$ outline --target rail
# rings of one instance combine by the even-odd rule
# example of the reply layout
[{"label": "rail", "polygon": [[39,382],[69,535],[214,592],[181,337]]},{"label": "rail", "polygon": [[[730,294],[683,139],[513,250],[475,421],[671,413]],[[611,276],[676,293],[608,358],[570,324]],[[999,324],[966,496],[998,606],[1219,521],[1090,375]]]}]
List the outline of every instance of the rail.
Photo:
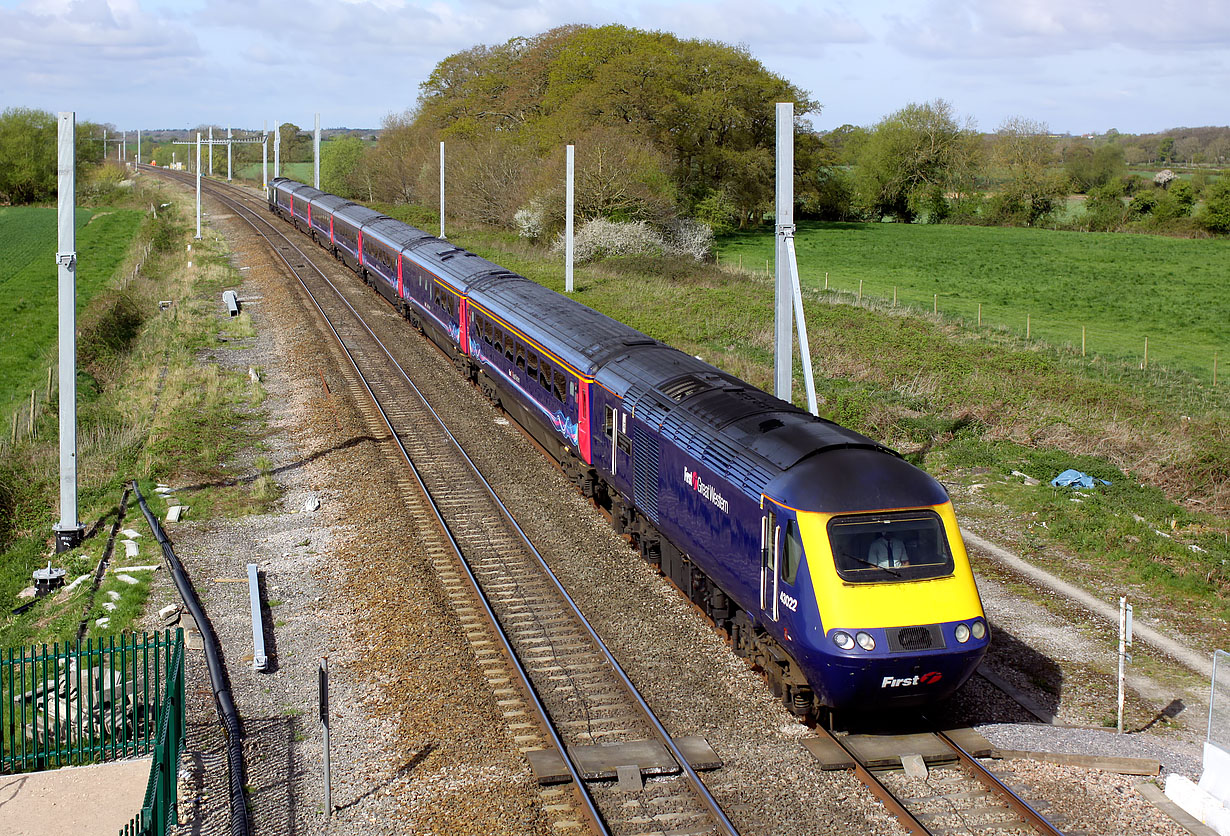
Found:
[{"label": "rail", "polygon": [[[467,464],[524,546],[537,562],[566,603],[568,609],[599,649],[609,667],[621,681],[649,724],[676,761],[721,834],[737,834],[737,830],[725,815],[674,741],[554,575],[543,558],[475,464],[416,385],[342,293],[299,247],[265,218],[237,201],[220,195],[221,189],[215,189],[215,196],[235,209],[244,208],[236,214],[251,226],[255,232],[268,240],[269,234],[262,232],[248,214],[254,215],[277,236],[288,243],[333,291],[392,364],[404,382],[413,390]],[[550,717],[537,691],[486,597],[473,570],[389,416],[336,327],[296,268],[278,246],[271,246],[272,251],[299,281],[344,352],[411,471],[419,488],[425,496],[438,523],[465,572],[528,696],[543,719]],[[549,720],[546,729],[565,764],[589,817],[600,833],[609,832],[581,775],[582,771]]]}]

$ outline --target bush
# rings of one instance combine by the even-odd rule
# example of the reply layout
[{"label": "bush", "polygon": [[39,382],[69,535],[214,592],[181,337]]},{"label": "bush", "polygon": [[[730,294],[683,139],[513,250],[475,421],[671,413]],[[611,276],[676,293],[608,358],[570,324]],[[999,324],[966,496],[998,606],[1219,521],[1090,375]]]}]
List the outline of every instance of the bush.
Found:
[{"label": "bush", "polygon": [[1230,233],[1230,177],[1223,176],[1207,190],[1205,205],[1196,218],[1197,224],[1209,232],[1225,234]]},{"label": "bush", "polygon": [[[575,235],[574,248],[574,260],[579,263],[610,257],[637,255],[663,255],[667,248],[663,237],[645,221],[625,222],[615,222],[600,217],[583,224]],[[565,236],[560,234],[551,248],[556,252],[562,252],[566,245]]]},{"label": "bush", "polygon": [[544,236],[547,220],[545,208],[540,201],[534,200],[528,205],[517,210],[514,215],[514,226],[519,236],[535,242]]},{"label": "bush", "polygon": [[672,254],[688,256],[698,261],[709,260],[714,240],[714,232],[709,226],[693,219],[677,218],[668,223],[665,230],[664,239],[666,250]]}]

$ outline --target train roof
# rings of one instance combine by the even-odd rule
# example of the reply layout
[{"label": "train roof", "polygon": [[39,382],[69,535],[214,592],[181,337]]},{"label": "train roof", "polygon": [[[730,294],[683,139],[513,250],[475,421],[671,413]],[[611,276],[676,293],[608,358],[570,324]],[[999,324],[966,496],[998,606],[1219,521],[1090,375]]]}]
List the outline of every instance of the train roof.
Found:
[{"label": "train roof", "polygon": [[427,233],[396,220],[385,216],[380,216],[367,222],[363,226],[364,237],[371,236],[396,250],[400,250],[418,242],[425,238],[435,238]]},{"label": "train roof", "polygon": [[[897,454],[869,438],[830,421],[815,416],[750,385],[698,359],[661,343],[633,345],[611,356],[595,376],[597,381],[622,397],[637,418],[659,428],[663,435],[754,497],[767,492],[779,501],[786,501],[768,488],[788,472],[812,472],[817,466],[803,463],[834,450],[862,449],[879,458],[900,460]],[[810,493],[794,491],[796,481],[783,482],[800,505],[790,505],[803,510],[820,510]]]},{"label": "train roof", "polygon": [[329,193],[324,192],[311,186],[301,185],[300,187],[293,189],[292,193],[295,198],[308,201],[309,203],[317,199],[328,195]]},{"label": "train roof", "polygon": [[659,345],[656,341],[630,327],[573,300],[568,300],[572,304],[560,305],[561,295],[524,277],[483,260],[492,270],[475,275],[467,292],[476,303],[492,312],[520,331],[537,334],[535,341],[586,376],[592,376],[612,353],[640,344]]},{"label": "train roof", "polygon": [[325,210],[331,213],[349,204],[353,202],[331,194],[323,193],[311,200],[311,205]]},{"label": "train roof", "polygon": [[950,499],[941,484],[929,474],[895,455],[886,455],[886,448],[852,446],[820,451],[786,470],[766,486],[763,492],[781,504],[798,510],[837,513],[851,513],[941,505]]},{"label": "train roof", "polygon": [[344,220],[357,229],[365,224],[378,219],[388,217],[381,213],[357,203],[352,203],[341,207],[334,211],[334,218]]}]

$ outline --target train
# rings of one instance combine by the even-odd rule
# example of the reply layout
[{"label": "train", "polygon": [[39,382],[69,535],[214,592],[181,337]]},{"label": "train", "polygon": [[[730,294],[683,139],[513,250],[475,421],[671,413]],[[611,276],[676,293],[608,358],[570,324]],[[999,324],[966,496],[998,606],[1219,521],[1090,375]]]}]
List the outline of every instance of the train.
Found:
[{"label": "train", "polygon": [[607,511],[616,529],[727,635],[734,651],[761,669],[774,694],[799,716],[926,706],[946,699],[968,679],[986,652],[991,636],[951,501],[942,484],[881,443],[794,406],[694,357],[449,242],[356,203],[286,178],[275,178],[268,187],[268,208],[332,253],[452,359],[460,373],[513,418],[556,462],[580,492]]}]

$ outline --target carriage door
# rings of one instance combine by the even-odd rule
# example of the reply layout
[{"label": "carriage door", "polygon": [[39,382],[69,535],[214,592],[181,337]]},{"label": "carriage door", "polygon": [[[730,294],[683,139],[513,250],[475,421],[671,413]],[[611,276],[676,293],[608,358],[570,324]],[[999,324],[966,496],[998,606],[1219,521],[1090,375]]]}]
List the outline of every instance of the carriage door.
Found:
[{"label": "carriage door", "polygon": [[772,621],[778,621],[779,571],[781,555],[781,530],[776,514],[770,511],[762,517],[761,546],[760,598],[762,614]]},{"label": "carriage door", "polygon": [[618,405],[609,403],[604,406],[604,431],[609,440],[612,475],[625,481],[630,485],[632,481],[631,454],[632,450],[630,437],[628,433],[628,414],[620,409]]}]

